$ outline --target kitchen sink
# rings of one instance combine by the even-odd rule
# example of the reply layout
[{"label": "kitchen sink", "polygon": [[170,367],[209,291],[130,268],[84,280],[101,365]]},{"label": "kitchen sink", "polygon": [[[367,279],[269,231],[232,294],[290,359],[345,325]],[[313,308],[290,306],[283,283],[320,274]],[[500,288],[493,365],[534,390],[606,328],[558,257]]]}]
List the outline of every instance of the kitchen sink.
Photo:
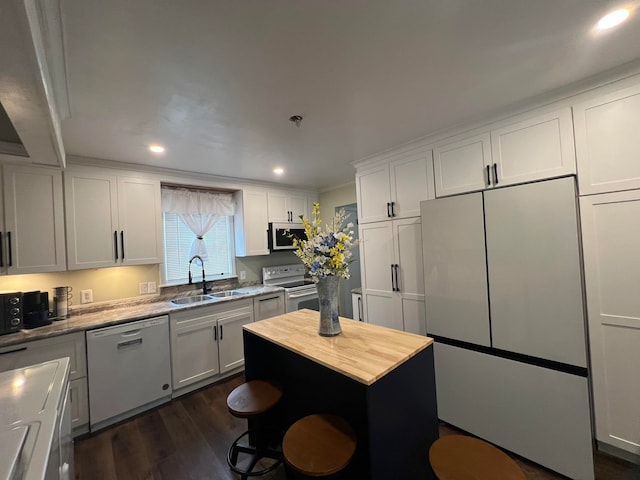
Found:
[{"label": "kitchen sink", "polygon": [[179,298],[171,300],[170,302],[176,305],[185,305],[200,302],[211,300],[215,300],[215,297],[211,295],[194,295],[192,296]]},{"label": "kitchen sink", "polygon": [[230,290],[226,291],[216,292],[209,295],[219,298],[225,298],[240,295],[246,294],[246,292],[242,292],[234,290]]}]

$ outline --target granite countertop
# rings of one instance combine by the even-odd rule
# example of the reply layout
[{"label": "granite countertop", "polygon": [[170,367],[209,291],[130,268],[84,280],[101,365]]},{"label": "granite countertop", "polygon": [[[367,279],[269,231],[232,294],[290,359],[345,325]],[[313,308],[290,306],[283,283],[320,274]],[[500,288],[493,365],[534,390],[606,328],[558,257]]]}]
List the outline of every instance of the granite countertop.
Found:
[{"label": "granite countertop", "polygon": [[342,333],[333,337],[323,337],[318,334],[318,312],[304,309],[244,325],[245,330],[366,385],[370,385],[433,343],[432,338],[340,317]]},{"label": "granite countertop", "polygon": [[0,347],[8,346],[45,338],[119,324],[142,319],[158,316],[205,306],[215,305],[254,297],[260,295],[283,291],[282,287],[258,285],[232,289],[239,294],[228,297],[219,298],[185,305],[176,305],[170,302],[171,299],[199,294],[202,292],[194,291],[180,294],[164,295],[139,299],[128,299],[85,309],[87,312],[75,311],[66,319],[55,321],[50,325],[30,329],[26,329],[0,336]]}]

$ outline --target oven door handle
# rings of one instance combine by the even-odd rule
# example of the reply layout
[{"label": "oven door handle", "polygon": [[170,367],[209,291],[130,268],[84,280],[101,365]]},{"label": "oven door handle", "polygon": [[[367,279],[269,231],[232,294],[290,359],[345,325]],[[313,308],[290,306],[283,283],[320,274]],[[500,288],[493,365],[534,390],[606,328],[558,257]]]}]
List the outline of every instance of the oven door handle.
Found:
[{"label": "oven door handle", "polygon": [[301,293],[295,294],[289,294],[288,297],[289,299],[293,299],[300,298],[304,297],[317,295],[317,291],[310,291],[308,292]]}]

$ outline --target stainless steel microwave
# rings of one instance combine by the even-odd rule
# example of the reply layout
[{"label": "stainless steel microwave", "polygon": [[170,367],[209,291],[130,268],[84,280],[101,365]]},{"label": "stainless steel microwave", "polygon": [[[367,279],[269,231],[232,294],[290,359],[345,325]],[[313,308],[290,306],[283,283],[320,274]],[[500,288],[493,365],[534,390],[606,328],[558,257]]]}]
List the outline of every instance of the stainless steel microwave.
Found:
[{"label": "stainless steel microwave", "polygon": [[304,228],[301,223],[269,223],[268,234],[268,245],[270,251],[293,250],[295,249],[291,235],[301,239],[306,239]]}]

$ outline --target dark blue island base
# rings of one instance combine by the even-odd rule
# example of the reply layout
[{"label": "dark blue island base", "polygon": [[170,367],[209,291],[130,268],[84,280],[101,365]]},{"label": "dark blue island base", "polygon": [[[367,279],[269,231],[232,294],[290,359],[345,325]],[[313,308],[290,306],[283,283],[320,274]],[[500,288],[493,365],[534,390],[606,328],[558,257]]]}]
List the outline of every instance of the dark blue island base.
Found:
[{"label": "dark blue island base", "polygon": [[279,382],[284,391],[283,397],[271,420],[284,430],[304,416],[315,413],[329,413],[339,415],[346,419],[355,430],[358,443],[355,456],[344,475],[345,479],[400,480],[435,479],[429,464],[428,452],[431,445],[438,437],[438,426],[432,344],[418,352],[371,384],[367,385],[246,330],[244,335],[245,369],[246,380],[271,379]]}]

